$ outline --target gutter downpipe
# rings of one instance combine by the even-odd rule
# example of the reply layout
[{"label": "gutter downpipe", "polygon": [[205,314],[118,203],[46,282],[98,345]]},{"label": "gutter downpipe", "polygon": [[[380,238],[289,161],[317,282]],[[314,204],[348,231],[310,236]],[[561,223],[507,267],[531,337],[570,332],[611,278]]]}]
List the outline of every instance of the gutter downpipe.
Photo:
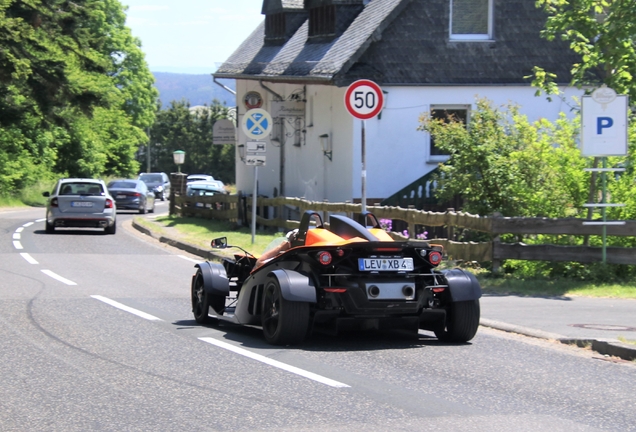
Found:
[{"label": "gutter downpipe", "polygon": [[213,82],[215,83],[227,91],[231,93],[236,96],[236,91],[235,91],[223,84],[218,81],[217,82],[217,78],[213,76]]},{"label": "gutter downpipe", "polygon": [[271,89],[264,85],[262,80],[259,80],[259,83],[261,87],[273,95],[278,98],[278,100],[282,101],[284,100],[282,96],[281,96]]}]

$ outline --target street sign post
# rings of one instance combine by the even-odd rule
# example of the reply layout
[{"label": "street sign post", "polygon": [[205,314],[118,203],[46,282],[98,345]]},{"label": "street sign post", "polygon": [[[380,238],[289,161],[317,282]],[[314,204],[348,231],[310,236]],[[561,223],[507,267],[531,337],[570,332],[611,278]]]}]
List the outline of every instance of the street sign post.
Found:
[{"label": "street sign post", "polygon": [[628,120],[628,97],[624,95],[617,95],[614,90],[604,85],[595,90],[591,96],[583,96],[581,104],[581,132],[580,149],[583,156],[601,157],[602,163],[602,168],[589,168],[585,171],[601,172],[602,186],[601,203],[587,203],[585,207],[601,207],[602,221],[584,221],[582,225],[602,225],[602,263],[606,264],[607,232],[607,225],[616,225],[626,223],[622,221],[608,222],[606,212],[607,207],[624,207],[625,204],[607,203],[607,195],[606,172],[617,172],[624,171],[624,168],[607,168],[607,156],[623,156],[627,155],[628,130],[627,126]]},{"label": "street sign post", "polygon": [[[258,187],[258,166],[265,166],[266,158],[266,147],[264,142],[256,141],[258,142],[246,142],[246,155],[245,159],[246,165],[254,165],[254,183],[252,201],[252,222],[251,226],[252,234],[252,245],[255,241],[256,219],[256,210]],[[253,140],[264,139],[271,133],[273,126],[272,116],[266,111],[259,108],[248,110],[244,115],[242,121],[242,128],[246,135]]]},{"label": "street sign post", "polygon": [[350,114],[356,118],[362,120],[361,137],[361,158],[362,162],[361,179],[361,184],[362,188],[361,195],[361,208],[362,212],[366,212],[366,152],[365,121],[378,115],[383,108],[384,100],[382,89],[373,81],[364,79],[353,82],[347,89],[345,95],[345,106]]}]

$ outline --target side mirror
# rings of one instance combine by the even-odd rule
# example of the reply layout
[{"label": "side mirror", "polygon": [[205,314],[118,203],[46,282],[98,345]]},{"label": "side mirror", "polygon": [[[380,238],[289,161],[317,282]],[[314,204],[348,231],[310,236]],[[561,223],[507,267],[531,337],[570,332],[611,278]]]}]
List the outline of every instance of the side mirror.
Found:
[{"label": "side mirror", "polygon": [[45,197],[49,197],[50,195],[51,194],[47,191],[46,191],[41,194]]},{"label": "side mirror", "polygon": [[211,242],[211,246],[214,248],[222,249],[227,247],[227,238],[225,237],[220,237],[222,238],[217,238],[212,240]]}]

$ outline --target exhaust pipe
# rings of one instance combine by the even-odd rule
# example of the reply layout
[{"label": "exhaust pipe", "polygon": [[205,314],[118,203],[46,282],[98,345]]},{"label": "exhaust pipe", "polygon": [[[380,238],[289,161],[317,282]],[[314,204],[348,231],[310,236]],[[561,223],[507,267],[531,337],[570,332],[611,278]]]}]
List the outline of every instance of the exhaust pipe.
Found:
[{"label": "exhaust pipe", "polygon": [[368,288],[369,297],[376,298],[380,295],[380,290],[378,286],[372,285]]}]

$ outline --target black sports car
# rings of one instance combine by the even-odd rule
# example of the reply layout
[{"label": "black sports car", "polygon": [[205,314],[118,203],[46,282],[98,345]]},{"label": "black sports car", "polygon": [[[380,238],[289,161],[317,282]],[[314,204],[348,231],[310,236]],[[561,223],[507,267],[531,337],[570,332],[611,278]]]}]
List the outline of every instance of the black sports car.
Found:
[{"label": "black sports car", "polygon": [[[395,241],[381,229],[375,216],[369,212],[360,216],[360,223],[343,216],[331,215],[328,229],[324,226],[319,213],[308,210],[302,217],[298,233],[290,248],[256,269],[256,258],[248,253],[239,253],[218,263],[208,261],[197,264],[191,283],[191,295],[194,318],[199,323],[206,323],[213,319],[229,321],[237,324],[261,326],[266,340],[274,345],[299,344],[316,328],[334,332],[346,328],[360,329],[403,328],[416,332],[420,329],[432,330],[441,341],[466,342],[473,338],[479,325],[481,288],[475,276],[461,269],[436,271],[442,259],[443,248],[420,240]],[[228,248],[226,238],[212,240],[213,248]]]}]

